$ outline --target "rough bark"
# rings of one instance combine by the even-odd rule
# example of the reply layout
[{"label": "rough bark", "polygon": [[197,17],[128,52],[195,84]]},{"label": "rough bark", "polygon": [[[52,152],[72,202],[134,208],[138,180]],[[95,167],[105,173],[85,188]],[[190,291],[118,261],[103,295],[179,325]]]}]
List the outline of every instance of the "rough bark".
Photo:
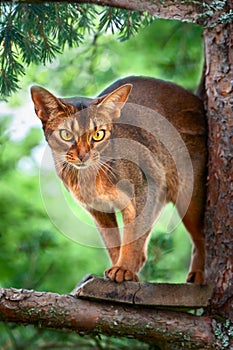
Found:
[{"label": "rough bark", "polygon": [[[232,83],[233,73],[233,23],[221,24],[213,28],[209,25],[204,32],[206,67],[206,107],[208,119],[209,133],[209,156],[208,189],[206,217],[206,239],[207,261],[206,267],[207,273],[207,282],[215,281],[214,295],[213,295],[210,312],[218,314],[233,321],[233,213],[233,102],[233,87]],[[233,2],[229,0],[226,6],[226,12],[233,8]]]},{"label": "rough bark", "polygon": [[102,334],[120,337],[124,337],[135,338],[151,344],[156,345],[161,349],[212,349],[215,339],[212,333],[212,321],[211,317],[204,316],[200,317],[186,313],[167,310],[159,310],[151,308],[130,306],[125,304],[89,301],[78,299],[70,295],[61,295],[53,293],[38,292],[26,290],[8,289],[0,289],[0,319],[3,321],[27,324],[33,324],[40,327],[72,330],[82,335],[89,334],[95,335]]}]

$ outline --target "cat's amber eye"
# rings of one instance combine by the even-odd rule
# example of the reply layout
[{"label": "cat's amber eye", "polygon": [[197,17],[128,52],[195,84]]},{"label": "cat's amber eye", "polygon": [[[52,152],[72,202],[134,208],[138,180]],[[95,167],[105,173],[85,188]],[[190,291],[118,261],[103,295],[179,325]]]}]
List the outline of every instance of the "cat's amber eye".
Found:
[{"label": "cat's amber eye", "polygon": [[97,132],[96,130],[92,136],[92,140],[96,142],[98,142],[102,140],[103,140],[103,139],[105,136],[105,130],[97,130]]},{"label": "cat's amber eye", "polygon": [[61,129],[60,132],[60,137],[65,141],[73,141],[74,137],[73,134],[69,131],[65,129]]}]

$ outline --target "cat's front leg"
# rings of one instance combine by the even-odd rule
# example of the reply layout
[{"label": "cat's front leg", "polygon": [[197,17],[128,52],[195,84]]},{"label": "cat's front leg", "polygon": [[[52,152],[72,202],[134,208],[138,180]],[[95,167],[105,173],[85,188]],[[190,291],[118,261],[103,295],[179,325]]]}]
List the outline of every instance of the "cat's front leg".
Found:
[{"label": "cat's front leg", "polygon": [[120,233],[118,227],[115,213],[107,213],[98,211],[93,209],[92,209],[88,211],[90,212],[90,213],[93,217],[104,242],[109,254],[112,264],[116,264],[119,258],[121,241],[120,238]]},{"label": "cat's front leg", "polygon": [[139,281],[137,274],[140,271],[146,260],[146,243],[150,230],[146,231],[144,234],[142,230],[142,225],[140,225],[139,220],[136,216],[136,211],[132,202],[122,211],[124,226],[123,240],[121,247],[118,261],[110,268],[105,271],[105,276],[110,279],[116,282],[131,281]]},{"label": "cat's front leg", "polygon": [[137,273],[140,271],[146,260],[145,244],[148,236],[150,232],[147,232],[144,236],[137,240],[131,243],[121,246],[120,255],[116,265],[113,266],[105,271],[105,276],[111,280],[119,283],[125,281],[133,281],[138,282],[139,280]]}]

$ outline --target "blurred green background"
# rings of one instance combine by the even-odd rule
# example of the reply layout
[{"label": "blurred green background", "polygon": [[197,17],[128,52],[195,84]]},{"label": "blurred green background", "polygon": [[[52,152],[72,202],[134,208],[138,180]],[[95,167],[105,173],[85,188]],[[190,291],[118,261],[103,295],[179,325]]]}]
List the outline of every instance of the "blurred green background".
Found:
[{"label": "blurred green background", "polygon": [[[34,113],[29,94],[29,87],[33,84],[41,85],[58,95],[65,97],[78,95],[95,96],[110,83],[120,77],[132,74],[137,75],[145,75],[173,81],[193,91],[197,88],[201,74],[203,61],[202,31],[200,27],[191,24],[165,20],[157,20],[144,29],[139,31],[139,35],[121,43],[113,34],[90,35],[85,38],[85,42],[77,48],[67,49],[52,62],[45,66],[30,66],[21,81],[21,90],[10,98],[7,103],[1,101],[0,128],[0,180],[0,245],[1,249],[0,260],[0,286],[32,289],[62,293],[69,293],[86,273],[90,273],[101,276],[110,263],[104,249],[90,247],[76,243],[65,236],[53,225],[44,207],[40,189],[40,158],[45,146],[39,120]],[[153,232],[150,242],[148,260],[140,275],[141,280],[161,282],[184,282],[190,259],[190,239],[181,224],[173,233],[166,234],[166,223],[163,219]],[[0,349],[70,349],[74,348],[85,349],[123,349],[134,346],[139,349],[148,349],[147,345],[132,341],[101,338],[81,338],[75,334],[37,329],[30,327],[0,324]],[[61,218],[63,211],[62,205],[58,210]]]}]

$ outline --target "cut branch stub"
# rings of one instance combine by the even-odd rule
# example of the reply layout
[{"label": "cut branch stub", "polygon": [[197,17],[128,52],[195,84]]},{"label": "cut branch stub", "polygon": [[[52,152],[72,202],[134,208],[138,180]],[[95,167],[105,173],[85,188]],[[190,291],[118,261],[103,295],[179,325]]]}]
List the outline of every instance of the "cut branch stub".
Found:
[{"label": "cut branch stub", "polygon": [[116,302],[139,305],[144,305],[167,308],[177,308],[190,309],[203,308],[207,307],[212,294],[212,286],[207,285],[185,284],[167,284],[150,283],[124,282],[119,284],[103,278],[94,277],[90,279],[90,276],[87,281],[77,287],[75,291],[73,291],[71,295],[75,295],[79,298]]}]

